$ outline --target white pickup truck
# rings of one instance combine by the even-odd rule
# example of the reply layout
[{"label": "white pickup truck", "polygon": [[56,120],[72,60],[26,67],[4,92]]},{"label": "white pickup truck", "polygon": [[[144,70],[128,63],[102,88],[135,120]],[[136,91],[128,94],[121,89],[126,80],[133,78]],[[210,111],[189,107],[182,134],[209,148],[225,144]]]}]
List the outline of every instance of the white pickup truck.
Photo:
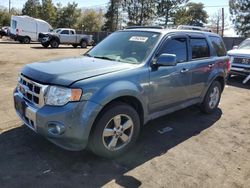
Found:
[{"label": "white pickup truck", "polygon": [[50,45],[53,48],[58,48],[60,44],[67,44],[72,45],[75,49],[78,46],[85,48],[89,45],[92,45],[93,43],[93,36],[91,35],[84,35],[76,34],[76,32],[74,29],[66,28],[59,28],[52,31],[53,32],[45,33],[39,33],[39,37],[38,38],[39,42],[41,42],[42,46],[46,48]]}]

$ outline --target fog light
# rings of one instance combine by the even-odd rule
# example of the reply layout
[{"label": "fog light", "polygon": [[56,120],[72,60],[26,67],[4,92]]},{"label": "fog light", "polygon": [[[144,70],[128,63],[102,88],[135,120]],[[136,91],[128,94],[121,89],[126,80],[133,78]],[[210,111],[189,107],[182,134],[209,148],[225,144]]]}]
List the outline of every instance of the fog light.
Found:
[{"label": "fog light", "polygon": [[62,123],[56,122],[50,122],[48,125],[48,130],[49,134],[54,135],[56,136],[61,135],[65,132],[65,127]]}]

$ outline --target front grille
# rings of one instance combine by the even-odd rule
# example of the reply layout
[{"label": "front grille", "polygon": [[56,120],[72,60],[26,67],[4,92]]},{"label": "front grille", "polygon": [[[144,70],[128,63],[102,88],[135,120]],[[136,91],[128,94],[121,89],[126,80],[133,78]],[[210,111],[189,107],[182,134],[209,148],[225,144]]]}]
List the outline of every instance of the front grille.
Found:
[{"label": "front grille", "polygon": [[33,104],[38,107],[42,107],[44,104],[44,94],[47,87],[47,85],[43,85],[35,82],[21,75],[20,76],[20,77],[17,88],[19,93],[21,93],[24,98]]},{"label": "front grille", "polygon": [[250,65],[250,58],[239,57],[235,57],[233,61],[233,63],[238,64]]}]

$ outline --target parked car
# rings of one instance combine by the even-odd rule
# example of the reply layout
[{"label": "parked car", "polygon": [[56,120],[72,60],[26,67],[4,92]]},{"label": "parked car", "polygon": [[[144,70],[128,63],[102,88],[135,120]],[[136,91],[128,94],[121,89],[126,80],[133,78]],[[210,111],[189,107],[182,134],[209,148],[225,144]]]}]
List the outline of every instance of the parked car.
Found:
[{"label": "parked car", "polygon": [[48,32],[53,29],[52,28],[50,24],[43,20],[34,18],[27,16],[11,16],[11,38],[20,42],[21,43],[29,44],[31,41],[38,41],[38,34],[41,32]]},{"label": "parked car", "polygon": [[72,45],[75,49],[78,46],[85,48],[89,45],[92,45],[93,43],[93,36],[91,35],[84,35],[76,34],[76,32],[74,29],[66,28],[59,28],[49,33],[40,33],[39,36],[39,41],[41,42],[42,46],[46,48],[50,45],[53,48],[59,48],[57,47],[61,44],[67,44]]},{"label": "parked car", "polygon": [[245,77],[244,81],[242,82],[244,83],[248,82],[250,79],[250,38],[249,38],[245,40],[238,46],[234,46],[233,49],[233,50],[228,51],[228,54],[231,58],[231,69],[229,75],[230,78],[230,75],[240,75]]},{"label": "parked car", "polygon": [[0,38],[2,38],[4,36],[9,36],[10,30],[11,29],[7,26],[5,26],[1,28],[0,31]]},{"label": "parked car", "polygon": [[229,61],[223,41],[219,35],[212,33],[196,31],[166,30],[162,29],[142,27],[143,28],[130,29],[114,32],[82,56],[26,65],[21,71],[17,87],[14,91],[15,108],[18,115],[27,126],[39,134],[43,135],[49,140],[59,146],[71,150],[82,150],[88,145],[93,152],[104,157],[115,157],[124,153],[135,143],[140,131],[141,127],[149,121],[161,116],[198,103],[203,112],[212,113],[217,109],[224,86],[227,73],[230,67]]}]

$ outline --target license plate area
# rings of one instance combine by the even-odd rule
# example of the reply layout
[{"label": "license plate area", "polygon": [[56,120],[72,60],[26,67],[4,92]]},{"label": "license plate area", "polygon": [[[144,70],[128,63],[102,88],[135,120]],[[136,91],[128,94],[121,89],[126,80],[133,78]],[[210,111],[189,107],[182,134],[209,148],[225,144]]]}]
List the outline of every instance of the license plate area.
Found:
[{"label": "license plate area", "polygon": [[23,119],[25,116],[25,111],[27,107],[27,106],[24,100],[19,97],[20,96],[15,96],[14,99],[14,103],[16,111],[22,116]]}]

